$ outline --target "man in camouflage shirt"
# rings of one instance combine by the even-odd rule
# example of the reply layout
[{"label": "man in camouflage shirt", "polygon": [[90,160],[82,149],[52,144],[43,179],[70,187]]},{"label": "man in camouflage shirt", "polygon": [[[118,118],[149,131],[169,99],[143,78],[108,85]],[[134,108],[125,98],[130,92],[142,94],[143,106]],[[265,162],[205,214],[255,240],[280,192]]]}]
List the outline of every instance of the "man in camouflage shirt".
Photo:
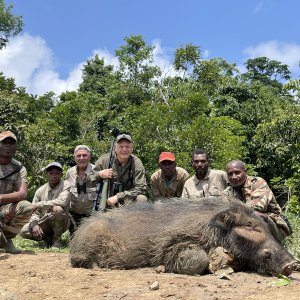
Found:
[{"label": "man in camouflage shirt", "polygon": [[12,240],[20,231],[23,226],[28,222],[33,211],[33,207],[31,203],[25,200],[27,193],[27,172],[24,166],[18,161],[12,158],[15,154],[17,146],[17,139],[14,133],[10,131],[5,131],[0,133],[0,248],[5,249],[7,253],[17,254],[22,252],[14,246]]},{"label": "man in camouflage shirt", "polygon": [[62,180],[62,172],[63,170],[61,164],[57,162],[52,162],[45,167],[44,170],[47,174],[48,182],[42,186],[36,191],[32,202],[36,209],[31,218],[28,224],[23,227],[20,234],[24,238],[39,241],[43,240],[46,247],[62,248],[61,239],[62,234],[68,229],[69,219],[68,214],[70,202],[69,182]]},{"label": "man in camouflage shirt", "polygon": [[152,196],[154,200],[160,197],[181,197],[182,192],[184,184],[189,177],[189,173],[184,169],[176,166],[176,161],[175,155],[171,152],[162,152],[159,157],[159,165],[160,169],[153,173],[151,177],[150,181]]},{"label": "man in camouflage shirt", "polygon": [[281,241],[291,233],[287,224],[280,215],[281,213],[281,209],[275,198],[273,193],[264,179],[260,177],[247,175],[245,165],[241,160],[233,160],[226,165],[226,170],[229,181],[229,186],[223,191],[222,196],[229,199],[234,198],[240,200],[253,207],[257,215],[263,218],[268,223],[273,235],[277,240]]},{"label": "man in camouflage shirt", "polygon": [[98,181],[108,179],[110,188],[109,195],[107,202],[108,206],[112,207],[119,204],[123,204],[127,202],[143,202],[147,201],[147,197],[145,195],[147,186],[144,167],[140,159],[136,156],[132,155],[133,149],[133,142],[131,136],[127,134],[121,134],[117,136],[115,146],[115,158],[111,168],[108,168],[109,160],[109,154],[101,156],[97,161],[93,169],[95,173],[94,178]]},{"label": "man in camouflage shirt", "polygon": [[89,217],[92,213],[93,205],[93,201],[95,197],[96,191],[96,184],[95,180],[91,179],[93,165],[90,163],[91,157],[91,152],[89,147],[85,145],[77,145],[74,150],[74,158],[76,165],[67,170],[66,178],[69,182],[71,186],[71,195],[70,218],[70,225],[69,230],[72,235],[80,224],[83,219]]}]

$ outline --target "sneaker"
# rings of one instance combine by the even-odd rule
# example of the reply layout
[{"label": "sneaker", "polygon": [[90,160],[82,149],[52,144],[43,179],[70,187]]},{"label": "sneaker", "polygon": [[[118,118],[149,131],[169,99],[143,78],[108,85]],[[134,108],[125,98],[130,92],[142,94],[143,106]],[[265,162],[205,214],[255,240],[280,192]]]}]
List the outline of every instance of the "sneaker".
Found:
[{"label": "sneaker", "polygon": [[11,239],[7,239],[6,243],[1,246],[4,250],[6,250],[7,253],[15,254],[19,254],[23,252],[21,250],[16,248],[13,243]]}]

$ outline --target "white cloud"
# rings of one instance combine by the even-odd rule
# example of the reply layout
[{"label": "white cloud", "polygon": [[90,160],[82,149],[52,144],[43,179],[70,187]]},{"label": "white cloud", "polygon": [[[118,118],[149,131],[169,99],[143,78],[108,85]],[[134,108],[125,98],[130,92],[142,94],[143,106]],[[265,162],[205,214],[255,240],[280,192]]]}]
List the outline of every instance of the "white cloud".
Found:
[{"label": "white cloud", "polygon": [[260,44],[256,46],[251,46],[245,49],[244,49],[243,53],[249,57],[247,58],[253,58],[260,57],[264,56],[270,59],[279,61],[289,66],[292,72],[299,72],[300,49],[300,45],[289,43],[284,43],[276,41],[268,41]]},{"label": "white cloud", "polygon": [[[16,85],[25,87],[28,92],[33,94],[42,95],[47,92],[52,91],[58,96],[63,92],[77,90],[82,80],[82,68],[86,61],[78,63],[70,72],[66,79],[62,79],[59,73],[59,67],[56,62],[55,55],[52,50],[48,47],[46,41],[40,37],[35,37],[25,33],[10,40],[6,48],[0,51],[0,71],[3,72],[5,77],[10,77],[15,78]],[[155,46],[153,54],[153,65],[159,66],[163,72],[162,77],[171,76],[178,76],[178,72],[173,69],[172,58],[174,49],[163,48],[159,39],[152,41],[152,45]],[[117,68],[119,67],[118,59],[113,53],[106,49],[99,48],[94,50],[91,56],[86,59],[92,59],[97,53],[100,58],[103,58],[106,65],[110,64]],[[203,54],[208,57],[208,50]]]},{"label": "white cloud", "polygon": [[81,80],[81,72],[82,64],[80,64],[72,70],[66,80],[60,79],[59,73],[56,69],[56,62],[52,51],[41,37],[34,37],[26,33],[15,38],[11,39],[6,48],[0,51],[0,69],[6,77],[14,77],[17,85],[26,87],[28,92],[34,94],[41,95],[47,92],[52,91],[58,94],[64,91],[77,89]]}]

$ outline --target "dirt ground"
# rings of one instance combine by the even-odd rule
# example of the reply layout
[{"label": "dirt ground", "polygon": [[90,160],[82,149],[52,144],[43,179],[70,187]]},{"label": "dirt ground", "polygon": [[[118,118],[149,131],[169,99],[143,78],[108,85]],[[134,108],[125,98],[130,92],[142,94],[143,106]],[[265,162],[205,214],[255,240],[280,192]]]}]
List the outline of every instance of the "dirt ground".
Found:
[{"label": "dirt ground", "polygon": [[[177,299],[199,299],[203,300],[212,299],[273,299],[286,299],[291,300],[300,298],[300,273],[296,272],[291,275],[291,284],[279,287],[274,284],[278,279],[274,277],[266,277],[255,274],[241,272],[230,274],[230,279],[221,279],[219,275],[190,276],[166,273],[157,273],[153,268],[148,268],[135,270],[77,269],[70,266],[68,253],[60,253],[38,252],[36,253],[26,253],[15,255],[0,253],[0,299],[10,300],[61,299],[166,299],[170,300]],[[153,290],[149,287],[155,282],[158,289]]]}]

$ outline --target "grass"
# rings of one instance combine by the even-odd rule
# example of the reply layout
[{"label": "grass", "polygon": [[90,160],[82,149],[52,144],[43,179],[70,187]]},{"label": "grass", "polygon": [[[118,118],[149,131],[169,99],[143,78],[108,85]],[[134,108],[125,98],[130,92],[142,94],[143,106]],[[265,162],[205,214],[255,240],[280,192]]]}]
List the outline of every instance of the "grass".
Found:
[{"label": "grass", "polygon": [[13,238],[14,244],[18,249],[30,251],[39,252],[69,252],[69,245],[70,235],[68,231],[66,231],[62,236],[61,242],[63,247],[64,248],[59,249],[55,248],[44,248],[42,242],[25,239],[21,238],[18,234],[14,239]]},{"label": "grass", "polygon": [[288,218],[289,221],[293,231],[292,235],[287,238],[285,243],[287,248],[292,255],[293,255],[296,260],[300,262],[300,215],[291,214],[287,214]]}]

